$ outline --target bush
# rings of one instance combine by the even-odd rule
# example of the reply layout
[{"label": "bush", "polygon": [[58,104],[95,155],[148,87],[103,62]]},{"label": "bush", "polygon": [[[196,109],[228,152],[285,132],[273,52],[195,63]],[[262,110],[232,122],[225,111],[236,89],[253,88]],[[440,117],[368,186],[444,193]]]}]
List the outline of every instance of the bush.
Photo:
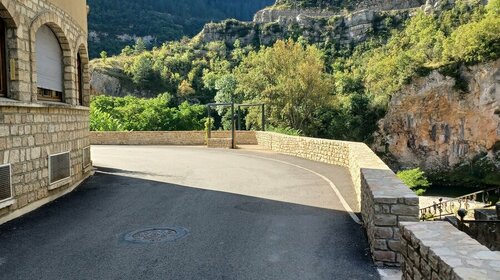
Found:
[{"label": "bush", "polygon": [[411,189],[418,195],[423,195],[428,187],[430,186],[430,184],[426,177],[424,172],[419,168],[418,168],[413,169],[400,171],[396,175]]},{"label": "bush", "polygon": [[95,108],[91,108],[90,113],[90,130],[93,131],[121,131],[124,129],[123,128],[119,121],[113,118],[109,113],[101,111],[100,109]]},{"label": "bush", "polygon": [[153,131],[196,130],[202,130],[204,126],[204,119],[205,107],[202,105],[191,105],[185,102],[176,107],[170,106],[171,96],[167,93],[159,95],[155,98],[148,99],[129,96],[123,97],[98,96],[94,98],[91,103],[91,117],[90,115],[91,130],[98,131],[113,131],[117,130],[134,131]]}]

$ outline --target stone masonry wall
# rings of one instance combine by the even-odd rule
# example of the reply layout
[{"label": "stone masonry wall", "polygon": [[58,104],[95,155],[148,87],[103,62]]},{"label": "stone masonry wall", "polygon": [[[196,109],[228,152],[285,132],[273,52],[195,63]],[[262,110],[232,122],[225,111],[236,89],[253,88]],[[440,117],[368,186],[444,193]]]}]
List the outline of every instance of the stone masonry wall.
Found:
[{"label": "stone masonry wall", "polygon": [[[90,142],[94,145],[206,145],[206,131],[154,131],[150,132],[132,131],[127,131],[123,132],[90,132]],[[236,131],[236,145],[257,145],[257,140],[253,131]],[[231,138],[231,131],[212,131],[212,138]]]},{"label": "stone masonry wall", "polygon": [[[4,61],[7,71],[7,95],[0,98],[0,164],[11,164],[13,197],[0,202],[0,224],[9,221],[59,197],[74,189],[81,181],[90,175],[90,167],[83,169],[83,148],[89,145],[89,111],[88,107],[90,86],[88,73],[87,32],[70,14],[60,7],[46,0],[27,1],[21,0],[0,0],[0,16],[6,27],[6,61]],[[37,30],[43,26],[48,26],[55,34],[62,50],[63,72],[63,97],[61,102],[46,102],[38,100],[35,43]],[[71,175],[69,179],[49,186],[48,155],[70,151]],[[77,60],[78,54],[81,58],[82,66],[82,80],[83,98],[79,99],[79,90]],[[87,10],[83,9],[77,16],[81,18],[86,16]]]},{"label": "stone masonry wall", "polygon": [[396,177],[394,173],[363,143],[359,143],[291,136],[267,132],[256,132],[257,142],[262,146],[274,151],[326,163],[343,166],[349,169],[358,197],[361,208],[361,212],[368,237],[373,258],[376,264],[380,266],[398,266],[401,259],[400,248],[401,238],[398,223],[405,221],[418,221],[418,197]]},{"label": "stone masonry wall", "polygon": [[478,242],[456,228],[448,222],[429,222],[413,223],[401,223],[400,227],[402,232],[401,251],[404,258],[402,263],[403,279],[427,279],[444,280],[467,279],[497,279],[500,272],[500,252],[489,250]]},{"label": "stone masonry wall", "polygon": [[209,138],[207,142],[207,147],[210,148],[231,149],[232,147],[232,139],[230,138]]},{"label": "stone masonry wall", "polygon": [[[0,208],[0,223],[7,214],[11,213],[39,200],[62,193],[81,181],[89,175],[89,169],[83,170],[83,148],[90,146],[88,135],[88,110],[83,108],[78,110],[54,107],[20,106],[18,107],[1,107],[0,124],[0,164],[11,164],[12,176],[12,187],[15,199],[6,202],[9,207]],[[48,155],[70,151],[71,169],[72,176],[69,181],[64,181],[63,185],[49,186],[48,169]]]}]

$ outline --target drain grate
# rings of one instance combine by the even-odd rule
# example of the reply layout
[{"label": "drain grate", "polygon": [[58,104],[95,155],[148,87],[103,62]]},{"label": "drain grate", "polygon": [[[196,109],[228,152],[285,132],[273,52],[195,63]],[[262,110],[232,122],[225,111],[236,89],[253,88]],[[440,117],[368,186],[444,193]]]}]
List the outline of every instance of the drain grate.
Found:
[{"label": "drain grate", "polygon": [[160,227],[156,228],[150,228],[142,229],[130,232],[125,235],[124,239],[129,242],[140,243],[151,243],[172,242],[180,239],[184,237],[188,234],[188,230],[184,228],[180,227]]}]

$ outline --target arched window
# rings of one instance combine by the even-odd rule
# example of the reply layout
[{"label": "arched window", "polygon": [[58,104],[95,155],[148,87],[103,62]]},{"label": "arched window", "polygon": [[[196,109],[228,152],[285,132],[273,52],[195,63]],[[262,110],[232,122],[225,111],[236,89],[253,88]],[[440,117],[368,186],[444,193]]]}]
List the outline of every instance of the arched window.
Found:
[{"label": "arched window", "polygon": [[84,86],[83,73],[83,67],[82,60],[79,52],[77,55],[77,78],[78,98],[78,103],[79,105],[83,105]]},{"label": "arched window", "polygon": [[53,31],[48,26],[44,25],[40,27],[36,33],[36,60],[38,99],[40,100],[53,101],[63,101],[63,55],[61,47],[57,38]]},{"label": "arched window", "polygon": [[0,96],[7,96],[7,73],[6,48],[6,28],[4,22],[0,18]]}]

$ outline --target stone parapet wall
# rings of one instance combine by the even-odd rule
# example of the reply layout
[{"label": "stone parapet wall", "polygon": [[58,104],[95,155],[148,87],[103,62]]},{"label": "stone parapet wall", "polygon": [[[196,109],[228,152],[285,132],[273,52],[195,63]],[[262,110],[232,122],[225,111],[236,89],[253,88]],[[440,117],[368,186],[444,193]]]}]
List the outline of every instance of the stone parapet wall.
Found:
[{"label": "stone parapet wall", "polygon": [[[123,132],[90,132],[90,142],[94,145],[206,145],[206,131],[125,131]],[[236,131],[236,145],[256,145],[257,141],[254,131]],[[212,138],[231,138],[231,132],[229,131],[211,131]]]},{"label": "stone parapet wall", "polygon": [[[0,164],[11,164],[13,199],[7,202],[11,205],[0,208],[0,224],[7,219],[7,215],[19,211],[28,205],[51,196],[56,196],[77,184],[90,175],[90,170],[84,170],[83,163],[83,148],[89,146],[88,108],[80,107],[79,109],[61,106],[52,107],[26,106],[0,107]],[[59,153],[70,151],[71,176],[69,180],[64,181],[62,185],[49,185],[48,156]]]},{"label": "stone parapet wall", "polygon": [[401,232],[403,237],[401,243],[401,251],[404,258],[402,265],[403,275],[402,279],[429,279],[442,280],[469,279],[497,279],[500,272],[500,252],[491,251],[487,248],[457,229],[448,222],[429,222],[413,223],[401,223]]},{"label": "stone parapet wall", "polygon": [[259,145],[280,153],[296,156],[316,161],[343,166],[349,169],[358,198],[365,227],[367,231],[370,247],[375,263],[380,266],[398,266],[401,259],[399,251],[401,240],[398,223],[404,221],[418,221],[418,197],[405,185],[399,180],[386,164],[375,155],[367,145],[360,143],[291,136],[268,132],[256,132],[257,141]]},{"label": "stone parapet wall", "polygon": [[209,139],[208,140],[207,147],[210,148],[214,148],[231,149],[232,147],[232,139],[230,138],[211,138]]}]

